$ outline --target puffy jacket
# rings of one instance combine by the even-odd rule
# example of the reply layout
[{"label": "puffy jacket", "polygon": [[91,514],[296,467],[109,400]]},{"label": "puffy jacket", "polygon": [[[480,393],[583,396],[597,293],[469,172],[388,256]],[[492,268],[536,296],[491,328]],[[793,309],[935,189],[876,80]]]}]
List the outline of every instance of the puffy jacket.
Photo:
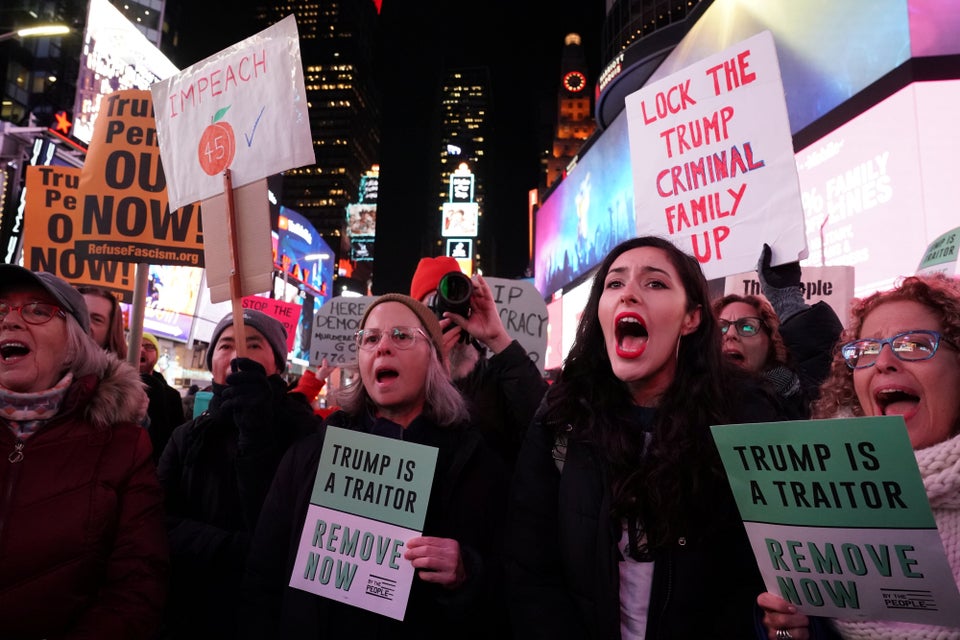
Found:
[{"label": "puffy jacket", "polygon": [[0,536],[0,639],[55,638],[144,639],[156,632],[165,599],[169,560],[162,505],[149,435],[137,423],[146,399],[137,371],[111,356],[102,374],[76,379],[68,390],[59,414],[23,442],[18,439],[6,421],[0,417]]}]

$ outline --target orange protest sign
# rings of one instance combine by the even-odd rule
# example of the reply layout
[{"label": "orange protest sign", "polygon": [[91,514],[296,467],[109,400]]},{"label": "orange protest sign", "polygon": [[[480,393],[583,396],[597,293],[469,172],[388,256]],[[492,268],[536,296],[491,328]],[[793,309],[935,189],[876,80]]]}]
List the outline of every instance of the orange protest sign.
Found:
[{"label": "orange protest sign", "polygon": [[96,285],[112,291],[125,302],[131,302],[134,282],[132,264],[79,256],[75,249],[76,234],[81,224],[78,189],[81,169],[58,166],[28,166],[26,172],[23,244],[24,264],[28,269],[56,274],[75,285]]},{"label": "orange protest sign", "polygon": [[106,95],[101,100],[100,110],[79,184],[81,217],[76,246],[78,256],[127,262],[203,267],[203,241],[199,207],[193,204],[170,212],[166,190],[166,179],[161,163],[151,93],[146,90],[123,90]]}]

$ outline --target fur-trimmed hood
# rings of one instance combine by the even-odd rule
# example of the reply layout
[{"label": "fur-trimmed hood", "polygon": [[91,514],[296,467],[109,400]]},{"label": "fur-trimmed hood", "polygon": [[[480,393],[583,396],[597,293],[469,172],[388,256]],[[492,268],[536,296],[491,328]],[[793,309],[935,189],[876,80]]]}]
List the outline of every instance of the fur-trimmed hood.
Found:
[{"label": "fur-trimmed hood", "polygon": [[97,429],[106,429],[119,422],[141,423],[146,415],[148,400],[144,385],[137,370],[131,364],[120,360],[113,354],[108,354],[106,365],[100,375],[92,374],[75,381],[68,394],[65,405],[72,408],[82,404],[80,411],[84,418]]}]

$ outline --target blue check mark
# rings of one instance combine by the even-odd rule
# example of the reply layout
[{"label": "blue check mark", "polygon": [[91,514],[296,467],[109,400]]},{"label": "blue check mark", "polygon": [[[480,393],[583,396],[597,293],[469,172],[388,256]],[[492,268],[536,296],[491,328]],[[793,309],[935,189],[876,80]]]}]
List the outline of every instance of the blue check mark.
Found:
[{"label": "blue check mark", "polygon": [[244,135],[248,148],[252,145],[253,139],[260,120],[265,110],[265,106],[262,108],[255,121],[252,130],[248,136],[245,132]]}]

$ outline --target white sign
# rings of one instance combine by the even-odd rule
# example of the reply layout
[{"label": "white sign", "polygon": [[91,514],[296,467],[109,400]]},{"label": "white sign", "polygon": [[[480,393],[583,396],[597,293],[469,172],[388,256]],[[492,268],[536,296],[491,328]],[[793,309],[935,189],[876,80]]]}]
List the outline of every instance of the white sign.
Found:
[{"label": "white sign", "polygon": [[510,336],[517,341],[535,363],[542,374],[544,371],[547,340],[548,314],[545,301],[532,283],[525,280],[515,280],[492,277],[484,277],[492,292],[501,320]]},{"label": "white sign", "polygon": [[336,296],[321,306],[315,314],[309,361],[312,366],[320,366],[324,358],[329,365],[340,367],[354,365],[359,361],[354,337],[355,333],[360,327],[360,322],[369,304],[376,300],[376,296],[346,297]]},{"label": "white sign", "polygon": [[288,169],[315,163],[295,18],[291,15],[263,31],[222,51],[151,87],[162,160],[167,180],[167,190],[171,210],[208,198],[224,191],[223,171],[230,169],[235,188]]},{"label": "white sign", "polygon": [[773,248],[773,265],[806,257],[806,239],[798,178],[780,73],[772,35],[766,31],[627,96],[626,103],[637,215],[637,234],[664,236],[699,261],[708,280],[753,269],[758,248],[765,241]]},{"label": "white sign", "polygon": [[[826,302],[833,310],[846,328],[854,296],[855,268],[851,266],[801,267],[801,292],[806,302],[811,305],[821,301]],[[743,296],[750,295],[762,295],[760,282],[756,272],[752,271],[729,276],[725,280],[724,295],[735,294]]]}]

